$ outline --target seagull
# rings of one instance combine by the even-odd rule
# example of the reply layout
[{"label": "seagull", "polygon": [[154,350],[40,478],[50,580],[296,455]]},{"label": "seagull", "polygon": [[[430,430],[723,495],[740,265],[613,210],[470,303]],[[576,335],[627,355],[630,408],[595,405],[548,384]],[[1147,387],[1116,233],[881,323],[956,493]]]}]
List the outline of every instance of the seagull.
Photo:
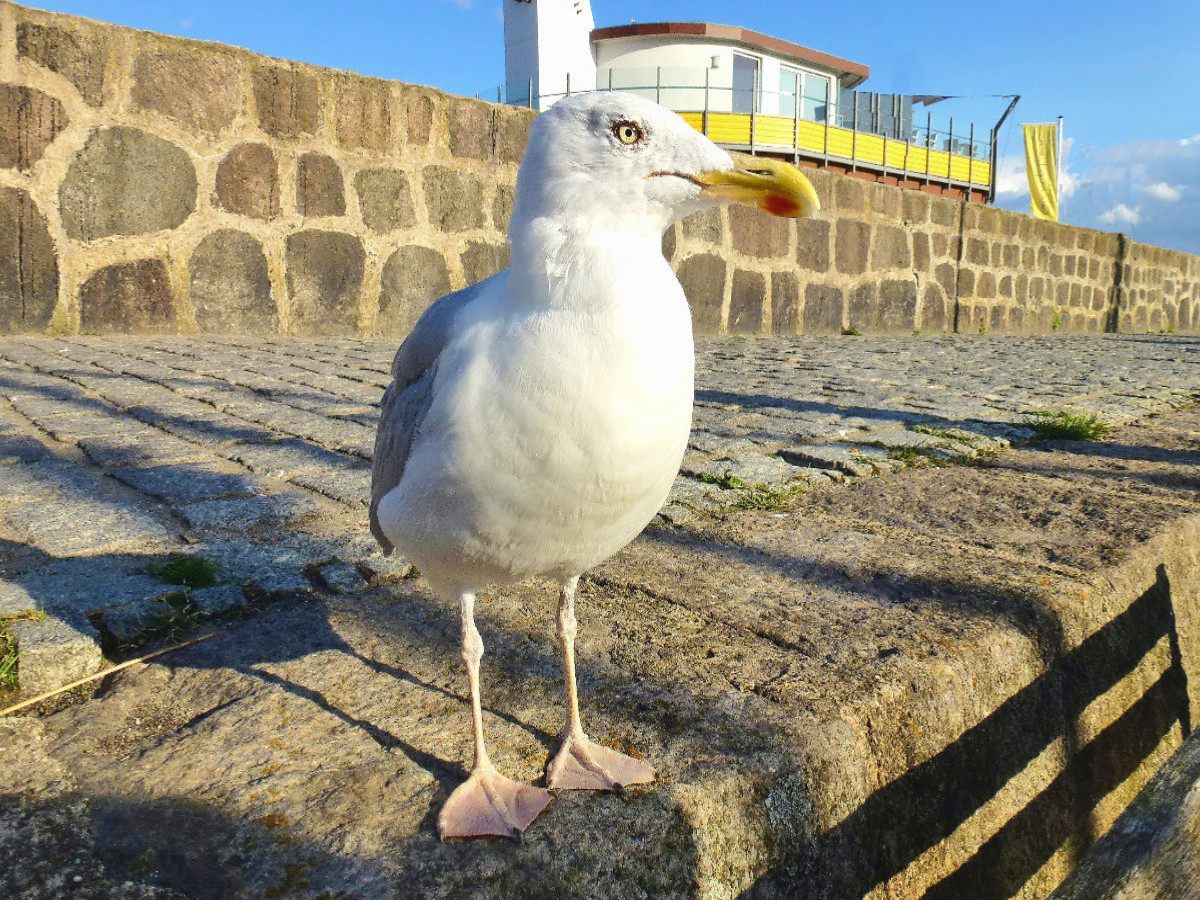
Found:
[{"label": "seagull", "polygon": [[549,789],[613,790],[654,780],[650,765],[589,740],[581,724],[575,673],[575,595],[580,575],[629,543],[661,508],[677,474],[691,429],[694,355],[689,308],[680,284],[660,251],[663,232],[684,215],[724,202],[747,203],[786,217],[814,216],[820,207],[814,188],[795,167],[772,159],[730,154],[693,129],[679,115],[635,94],[598,91],[564,98],[534,119],[520,168],[509,232],[511,267],[431,304],[399,348],[382,401],[373,461],[371,529],[386,554],[398,548],[416,565],[435,594],[459,605],[474,734],[474,769],[444,804],[437,821],[442,839],[496,835],[519,838],[552,799],[548,790],[515,782],[498,773],[485,748],[479,673],[484,646],[472,615],[478,591],[543,575],[560,585],[557,624],[566,688],[566,724],[544,779]]}]

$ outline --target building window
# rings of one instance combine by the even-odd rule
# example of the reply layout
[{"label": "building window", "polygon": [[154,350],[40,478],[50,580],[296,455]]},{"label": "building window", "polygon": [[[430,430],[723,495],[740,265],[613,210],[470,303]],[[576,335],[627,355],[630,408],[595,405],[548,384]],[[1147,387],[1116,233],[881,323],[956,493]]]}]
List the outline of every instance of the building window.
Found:
[{"label": "building window", "polygon": [[828,114],[828,108],[833,95],[831,93],[832,88],[829,77],[804,73],[803,80],[803,91],[801,107],[801,118],[816,122],[826,122]]},{"label": "building window", "polygon": [[801,74],[798,70],[781,67],[780,72],[779,103],[779,116],[794,116],[800,113],[799,99],[801,88]]},{"label": "building window", "polygon": [[825,76],[786,67],[780,67],[779,112],[780,116],[793,116],[799,114],[800,118],[816,122],[825,122],[828,112],[830,80]]},{"label": "building window", "polygon": [[734,53],[733,59],[732,111],[736,113],[749,113],[756,111],[758,104],[756,96],[756,91],[760,63],[758,58]]}]

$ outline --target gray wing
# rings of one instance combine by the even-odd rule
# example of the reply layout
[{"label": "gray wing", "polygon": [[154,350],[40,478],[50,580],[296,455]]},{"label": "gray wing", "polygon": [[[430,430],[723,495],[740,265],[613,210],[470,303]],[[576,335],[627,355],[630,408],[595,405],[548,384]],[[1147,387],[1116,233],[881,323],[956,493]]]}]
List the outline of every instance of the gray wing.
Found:
[{"label": "gray wing", "polygon": [[387,493],[400,482],[414,442],[431,403],[439,355],[456,335],[456,322],[461,311],[480,295],[485,281],[441,298],[428,308],[399,348],[391,369],[392,381],[383,396],[373,456],[370,525],[372,533],[387,555],[394,548],[382,531],[377,516],[378,504]]}]

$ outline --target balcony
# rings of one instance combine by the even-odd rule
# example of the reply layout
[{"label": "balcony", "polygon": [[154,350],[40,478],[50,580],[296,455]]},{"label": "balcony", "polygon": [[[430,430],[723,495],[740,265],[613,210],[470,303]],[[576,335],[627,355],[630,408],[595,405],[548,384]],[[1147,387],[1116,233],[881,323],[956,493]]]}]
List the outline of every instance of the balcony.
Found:
[{"label": "balcony", "polygon": [[[992,133],[978,141],[974,125],[935,124],[931,113],[921,125],[913,125],[913,97],[838,90],[831,80],[797,71],[787,91],[764,90],[756,74],[740,83],[736,71],[682,67],[632,68],[613,67],[596,72],[596,89],[637,93],[677,112],[693,127],[727,149],[791,159],[798,164],[832,169],[857,177],[974,201],[989,202],[994,194]],[[569,77],[564,92],[540,94],[541,105],[572,92]],[[537,105],[539,97],[515,96],[510,92],[508,103]]]}]

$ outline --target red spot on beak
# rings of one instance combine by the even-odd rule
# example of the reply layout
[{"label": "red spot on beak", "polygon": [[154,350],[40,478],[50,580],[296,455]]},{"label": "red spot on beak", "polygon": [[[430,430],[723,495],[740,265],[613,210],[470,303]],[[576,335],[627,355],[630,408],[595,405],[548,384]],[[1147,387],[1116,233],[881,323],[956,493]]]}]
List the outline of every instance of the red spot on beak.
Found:
[{"label": "red spot on beak", "polygon": [[800,207],[793,198],[778,193],[769,193],[764,196],[760,205],[762,209],[775,216],[788,217],[796,217],[800,211]]}]

